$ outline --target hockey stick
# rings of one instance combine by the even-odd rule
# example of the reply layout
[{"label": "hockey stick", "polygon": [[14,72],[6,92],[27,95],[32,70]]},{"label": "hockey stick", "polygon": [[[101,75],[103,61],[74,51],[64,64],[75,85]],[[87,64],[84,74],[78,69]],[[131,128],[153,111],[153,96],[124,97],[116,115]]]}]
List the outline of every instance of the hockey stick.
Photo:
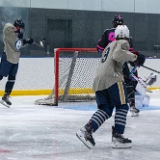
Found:
[{"label": "hockey stick", "polygon": [[38,43],[34,41],[33,44],[39,47],[44,48],[44,47],[41,42],[40,40],[40,43]]},{"label": "hockey stick", "polygon": [[136,71],[137,67],[138,66],[134,66],[132,70],[130,72],[130,76],[132,76],[132,74]]},{"label": "hockey stick", "polygon": [[[137,77],[133,74],[131,76],[144,88],[147,92],[151,93],[153,92],[147,89],[147,84],[141,79]],[[139,87],[138,86],[138,88],[139,88]]]},{"label": "hockey stick", "polygon": [[160,75],[160,71],[158,71],[149,67],[143,65],[142,67],[152,71],[156,73],[159,73]]},{"label": "hockey stick", "polygon": [[145,88],[147,88],[147,84],[146,86],[145,81],[143,84],[141,80],[140,82],[140,79],[133,74],[131,76],[138,82]]},{"label": "hockey stick", "polygon": [[45,47],[44,42],[45,44],[46,40],[44,37],[43,39],[38,42],[40,43],[38,43],[34,41],[33,44],[42,48],[44,48]]}]

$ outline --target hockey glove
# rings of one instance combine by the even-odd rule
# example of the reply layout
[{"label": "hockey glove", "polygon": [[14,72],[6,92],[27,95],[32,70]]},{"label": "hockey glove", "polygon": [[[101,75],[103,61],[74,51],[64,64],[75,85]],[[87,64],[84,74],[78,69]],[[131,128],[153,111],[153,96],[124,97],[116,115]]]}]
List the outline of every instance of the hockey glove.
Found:
[{"label": "hockey glove", "polygon": [[34,40],[33,38],[26,38],[28,39],[23,39],[23,45],[28,44],[26,43],[30,44],[33,44]]},{"label": "hockey glove", "polygon": [[135,55],[137,55],[137,60],[136,58],[135,64],[139,67],[144,65],[146,58],[143,54],[139,53]]}]

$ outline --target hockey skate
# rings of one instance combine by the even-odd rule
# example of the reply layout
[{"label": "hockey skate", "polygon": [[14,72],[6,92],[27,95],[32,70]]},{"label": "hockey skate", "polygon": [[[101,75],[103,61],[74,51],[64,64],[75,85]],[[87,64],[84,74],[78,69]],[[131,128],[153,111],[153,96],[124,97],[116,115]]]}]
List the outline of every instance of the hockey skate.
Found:
[{"label": "hockey skate", "polygon": [[9,108],[10,108],[10,107],[12,104],[9,99],[9,95],[5,93],[4,96],[3,96],[1,101],[0,102],[0,103]]},{"label": "hockey skate", "polygon": [[139,115],[140,110],[135,107],[130,107],[131,117],[138,117]]},{"label": "hockey skate", "polygon": [[95,146],[95,142],[92,136],[92,132],[91,131],[86,129],[86,127],[84,127],[80,129],[76,134],[76,135],[84,144],[84,145],[90,149],[94,146]]},{"label": "hockey skate", "polygon": [[140,110],[135,107],[135,103],[134,102],[130,102],[132,103],[129,103],[130,107],[131,117],[138,117],[139,115]]},{"label": "hockey skate", "polygon": [[120,134],[116,131],[114,126],[112,126],[112,148],[118,149],[122,149],[131,148],[132,146],[132,141],[127,138],[123,138],[125,137],[121,134]]}]

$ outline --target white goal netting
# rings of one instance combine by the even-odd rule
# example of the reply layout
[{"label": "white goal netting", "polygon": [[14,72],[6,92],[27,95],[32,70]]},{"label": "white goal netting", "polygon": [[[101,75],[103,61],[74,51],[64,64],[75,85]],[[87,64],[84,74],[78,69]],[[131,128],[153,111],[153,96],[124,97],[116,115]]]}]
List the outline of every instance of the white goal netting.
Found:
[{"label": "white goal netting", "polygon": [[39,99],[35,101],[35,104],[56,105],[58,105],[58,102],[79,101],[89,101],[95,99],[94,92],[92,91],[92,87],[93,81],[97,67],[99,63],[101,55],[97,53],[95,48],[60,48],[55,50],[54,61],[55,71],[53,76],[55,77],[54,87],[51,94],[47,97],[43,99]]}]

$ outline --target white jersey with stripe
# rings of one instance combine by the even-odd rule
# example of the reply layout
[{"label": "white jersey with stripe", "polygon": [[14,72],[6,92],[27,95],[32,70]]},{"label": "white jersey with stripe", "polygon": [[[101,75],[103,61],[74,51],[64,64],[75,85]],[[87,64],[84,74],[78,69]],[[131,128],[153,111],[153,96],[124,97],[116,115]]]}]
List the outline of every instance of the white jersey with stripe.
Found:
[{"label": "white jersey with stripe", "polygon": [[17,35],[15,32],[15,28],[11,23],[7,23],[4,28],[3,30],[3,34],[4,46],[5,44],[4,50],[6,53],[7,57],[7,61],[8,61],[13,64],[17,64],[19,62],[20,52],[16,47],[15,44],[17,40],[18,40]]}]

